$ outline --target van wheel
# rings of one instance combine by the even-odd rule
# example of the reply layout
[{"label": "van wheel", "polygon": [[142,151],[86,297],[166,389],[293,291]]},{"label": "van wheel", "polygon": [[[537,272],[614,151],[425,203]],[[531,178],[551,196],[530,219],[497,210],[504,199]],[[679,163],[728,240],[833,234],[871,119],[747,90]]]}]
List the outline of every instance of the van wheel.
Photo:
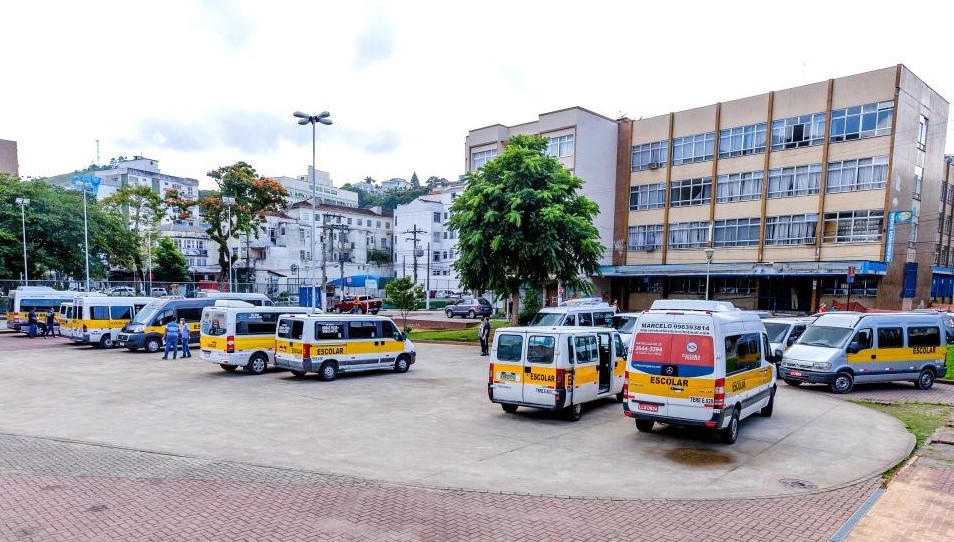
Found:
[{"label": "van wheel", "polygon": [[298,378],[306,376],[306,372],[302,371],[290,370],[291,374],[295,377],[299,377]]},{"label": "van wheel", "polygon": [[319,370],[319,379],[323,381],[333,381],[337,376],[338,372],[338,368],[335,362],[327,361],[322,364]]},{"label": "van wheel", "polygon": [[654,426],[654,422],[651,420],[636,420],[635,422],[637,430],[640,432],[651,432]]},{"label": "van wheel", "polygon": [[146,340],[144,344],[145,350],[150,353],[158,353],[161,348],[161,344],[159,339],[155,337],[151,337]]},{"label": "van wheel", "polygon": [[583,404],[575,404],[571,406],[564,409],[564,417],[569,421],[575,422],[580,420],[582,416],[583,412]]},{"label": "van wheel", "polygon": [[501,406],[504,412],[511,414],[516,412],[518,408],[518,405],[512,404],[502,403]]},{"label": "van wheel", "polygon": [[844,372],[839,372],[829,387],[832,392],[838,394],[844,394],[850,392],[853,387],[853,377],[850,373]]},{"label": "van wheel", "polygon": [[220,367],[227,372],[232,372],[236,371],[237,367],[238,366],[225,364],[220,364]]},{"label": "van wheel", "polygon": [[760,416],[765,417],[771,417],[773,413],[774,405],[774,399],[776,392],[776,387],[773,387],[770,393],[770,399],[767,405],[760,410]]},{"label": "van wheel", "polygon": [[408,358],[404,355],[400,355],[396,360],[394,367],[394,371],[398,373],[404,373],[408,371],[410,364]]},{"label": "van wheel", "polygon": [[114,344],[110,334],[108,334],[103,336],[99,342],[99,347],[109,349],[113,348]]},{"label": "van wheel", "polygon": [[931,370],[925,368],[920,374],[915,384],[917,389],[924,390],[930,389],[933,385],[935,379],[934,374]]},{"label": "van wheel", "polygon": [[255,353],[249,360],[249,361],[245,367],[245,371],[253,375],[259,375],[265,372],[267,368],[267,357],[261,353]]},{"label": "van wheel", "polygon": [[801,381],[789,379],[783,379],[786,384],[790,386],[796,387],[801,385],[802,383]]},{"label": "van wheel", "polygon": [[734,444],[738,438],[740,415],[739,408],[734,409],[728,426],[724,429],[720,430],[720,437],[723,443],[728,444]]},{"label": "van wheel", "polygon": [[475,319],[476,318],[476,314],[475,311],[471,310],[467,312],[467,317],[471,319]]}]

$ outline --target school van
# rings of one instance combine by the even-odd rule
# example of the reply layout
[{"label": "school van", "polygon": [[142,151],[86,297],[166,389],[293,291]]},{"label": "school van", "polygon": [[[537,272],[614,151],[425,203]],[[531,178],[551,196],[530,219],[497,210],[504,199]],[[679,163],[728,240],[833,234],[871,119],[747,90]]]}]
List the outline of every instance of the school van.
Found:
[{"label": "school van", "polygon": [[122,327],[116,339],[116,346],[124,347],[132,351],[142,348],[151,353],[159,352],[163,345],[162,337],[165,332],[165,325],[169,322],[184,318],[190,330],[190,343],[199,342],[199,330],[203,308],[214,305],[215,299],[188,299],[167,297],[155,299],[140,310],[129,323]]},{"label": "school van", "polygon": [[559,411],[570,421],[579,421],[583,412],[583,404],[612,396],[621,401],[624,381],[626,350],[617,331],[602,327],[549,327],[509,327],[496,329],[492,347],[489,370],[488,395],[491,402],[500,404],[505,413],[515,413],[520,406]]},{"label": "school van", "polygon": [[529,325],[534,326],[603,326],[610,327],[612,323],[612,318],[615,313],[615,309],[600,298],[586,298],[566,301],[556,307],[544,307],[534,316]]},{"label": "school van", "polygon": [[945,318],[939,313],[874,313],[835,312],[822,314],[806,330],[795,344],[785,351],[780,370],[781,378],[788,384],[795,386],[805,383],[826,383],[832,392],[841,394],[850,392],[856,383],[899,381],[912,381],[919,390],[932,388],[935,378],[945,374],[948,345]]},{"label": "school van", "polygon": [[234,300],[217,300],[213,306],[205,307],[202,311],[200,330],[200,340],[201,360],[217,364],[224,370],[231,372],[242,366],[249,374],[258,375],[264,373],[270,364],[274,363],[276,332],[279,317],[283,314],[306,314],[308,309],[299,307],[256,306],[244,301]]},{"label": "school van", "polygon": [[56,315],[57,323],[60,329],[60,336],[69,336],[68,332],[73,316],[73,302],[62,302]]},{"label": "school van", "polygon": [[634,419],[639,432],[651,432],[655,423],[684,426],[698,426],[718,431],[723,442],[731,444],[737,440],[740,421],[756,413],[767,417],[772,415],[776,390],[775,354],[771,351],[765,327],[758,315],[737,309],[729,302],[686,300],[658,300],[637,319],[626,373],[624,415]]},{"label": "school van", "polygon": [[58,312],[61,304],[65,302],[71,302],[80,292],[56,290],[50,287],[28,286],[21,286],[9,292],[6,304],[6,327],[11,330],[28,332],[27,320],[30,309],[35,311],[38,321],[45,323],[45,315],[50,308]]},{"label": "school van", "polygon": [[74,299],[70,338],[75,342],[82,344],[89,344],[95,347],[112,348],[115,343],[122,328],[132,320],[134,316],[155,299],[148,297],[115,297],[79,296]]},{"label": "school van", "polygon": [[222,299],[227,300],[240,300],[256,306],[274,306],[274,304],[268,296],[258,293],[248,293],[228,292],[210,291],[204,290],[196,293],[196,298],[218,300]]},{"label": "school van", "polygon": [[322,381],[333,381],[339,373],[388,369],[400,373],[406,372],[416,360],[415,346],[391,319],[383,316],[361,315],[292,314],[281,316],[276,330],[275,353],[275,366],[291,370],[292,374],[299,377],[309,373],[317,373]]}]

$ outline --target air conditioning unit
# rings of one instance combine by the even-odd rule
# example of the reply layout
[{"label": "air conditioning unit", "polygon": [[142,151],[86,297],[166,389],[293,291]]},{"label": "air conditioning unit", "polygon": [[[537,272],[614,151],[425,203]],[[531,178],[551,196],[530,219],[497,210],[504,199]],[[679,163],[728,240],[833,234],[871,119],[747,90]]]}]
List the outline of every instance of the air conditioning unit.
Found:
[{"label": "air conditioning unit", "polygon": [[648,164],[648,168],[651,169],[657,169],[663,165],[657,162],[651,162]]}]

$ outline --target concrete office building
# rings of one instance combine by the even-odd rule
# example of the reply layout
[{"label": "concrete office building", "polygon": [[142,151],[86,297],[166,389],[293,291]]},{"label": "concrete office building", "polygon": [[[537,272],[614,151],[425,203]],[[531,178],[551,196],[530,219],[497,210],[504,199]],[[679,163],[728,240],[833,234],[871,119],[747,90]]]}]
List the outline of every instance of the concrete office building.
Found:
[{"label": "concrete office building", "polygon": [[[946,213],[939,202],[954,199],[950,166],[944,156],[949,103],[903,65],[639,120],[620,120],[615,238],[621,241],[603,272],[624,309],[642,309],[655,298],[700,297],[709,296],[758,309],[813,311],[822,303],[856,301],[868,307],[900,309],[930,300],[935,264],[951,265],[950,200]],[[711,264],[707,266],[706,249],[711,248]]]},{"label": "concrete office building", "polygon": [[[315,170],[315,194],[319,204],[325,204],[349,207],[358,207],[358,192],[340,189],[334,186],[329,173],[321,170]],[[309,165],[308,174],[295,177],[278,176],[272,178],[285,187],[289,193],[287,200],[289,204],[311,198],[312,194],[311,175],[313,169]]]},{"label": "concrete office building", "polygon": [[0,173],[5,173],[15,177],[19,175],[18,152],[16,141],[4,140],[0,139]]},{"label": "concrete office building", "polygon": [[457,258],[457,232],[449,229],[446,224],[450,217],[450,207],[455,199],[464,191],[465,186],[462,182],[439,188],[404,205],[397,206],[394,213],[394,266],[397,277],[417,277],[416,284],[429,291],[448,290],[456,292],[461,290],[459,278],[452,265]]}]

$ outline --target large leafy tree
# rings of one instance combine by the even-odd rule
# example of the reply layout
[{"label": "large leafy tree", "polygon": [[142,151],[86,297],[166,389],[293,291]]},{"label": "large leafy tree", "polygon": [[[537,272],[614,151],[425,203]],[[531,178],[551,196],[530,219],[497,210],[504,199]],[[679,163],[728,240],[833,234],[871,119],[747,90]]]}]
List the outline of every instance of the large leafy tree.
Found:
[{"label": "large leafy tree", "polygon": [[459,232],[459,259],[453,264],[464,288],[510,294],[514,303],[511,319],[516,324],[519,313],[519,290],[524,284],[537,289],[554,278],[570,287],[591,292],[592,286],[586,277],[600,273],[598,261],[604,251],[592,219],[600,212],[596,203],[577,193],[584,182],[563,167],[557,159],[546,155],[547,140],[537,136],[515,135],[502,154],[476,171],[467,174],[465,192],[452,203],[449,228]]},{"label": "large leafy tree", "polygon": [[146,244],[148,239],[157,237],[159,225],[163,215],[163,200],[150,186],[134,185],[127,185],[102,200],[102,204],[124,218],[128,226],[136,236],[137,248],[131,255],[133,269],[136,280],[145,280],[144,269],[144,262],[147,251]]},{"label": "large leafy tree", "polygon": [[[237,239],[241,233],[258,235],[268,213],[283,211],[286,206],[287,190],[275,180],[258,176],[252,165],[240,161],[233,165],[221,167],[208,173],[218,187],[197,200],[190,200],[180,193],[170,192],[165,199],[167,206],[180,212],[180,216],[185,217],[192,206],[197,206],[207,225],[206,232],[219,247],[218,260],[221,269],[220,282],[223,286],[227,282],[231,268],[238,258],[230,253],[228,249],[230,239]],[[234,198],[235,205],[225,205],[222,198]]]},{"label": "large leafy tree", "polygon": [[155,264],[153,271],[155,280],[171,282],[183,282],[189,279],[188,265],[185,257],[171,238],[163,238],[159,241],[155,256]]}]

